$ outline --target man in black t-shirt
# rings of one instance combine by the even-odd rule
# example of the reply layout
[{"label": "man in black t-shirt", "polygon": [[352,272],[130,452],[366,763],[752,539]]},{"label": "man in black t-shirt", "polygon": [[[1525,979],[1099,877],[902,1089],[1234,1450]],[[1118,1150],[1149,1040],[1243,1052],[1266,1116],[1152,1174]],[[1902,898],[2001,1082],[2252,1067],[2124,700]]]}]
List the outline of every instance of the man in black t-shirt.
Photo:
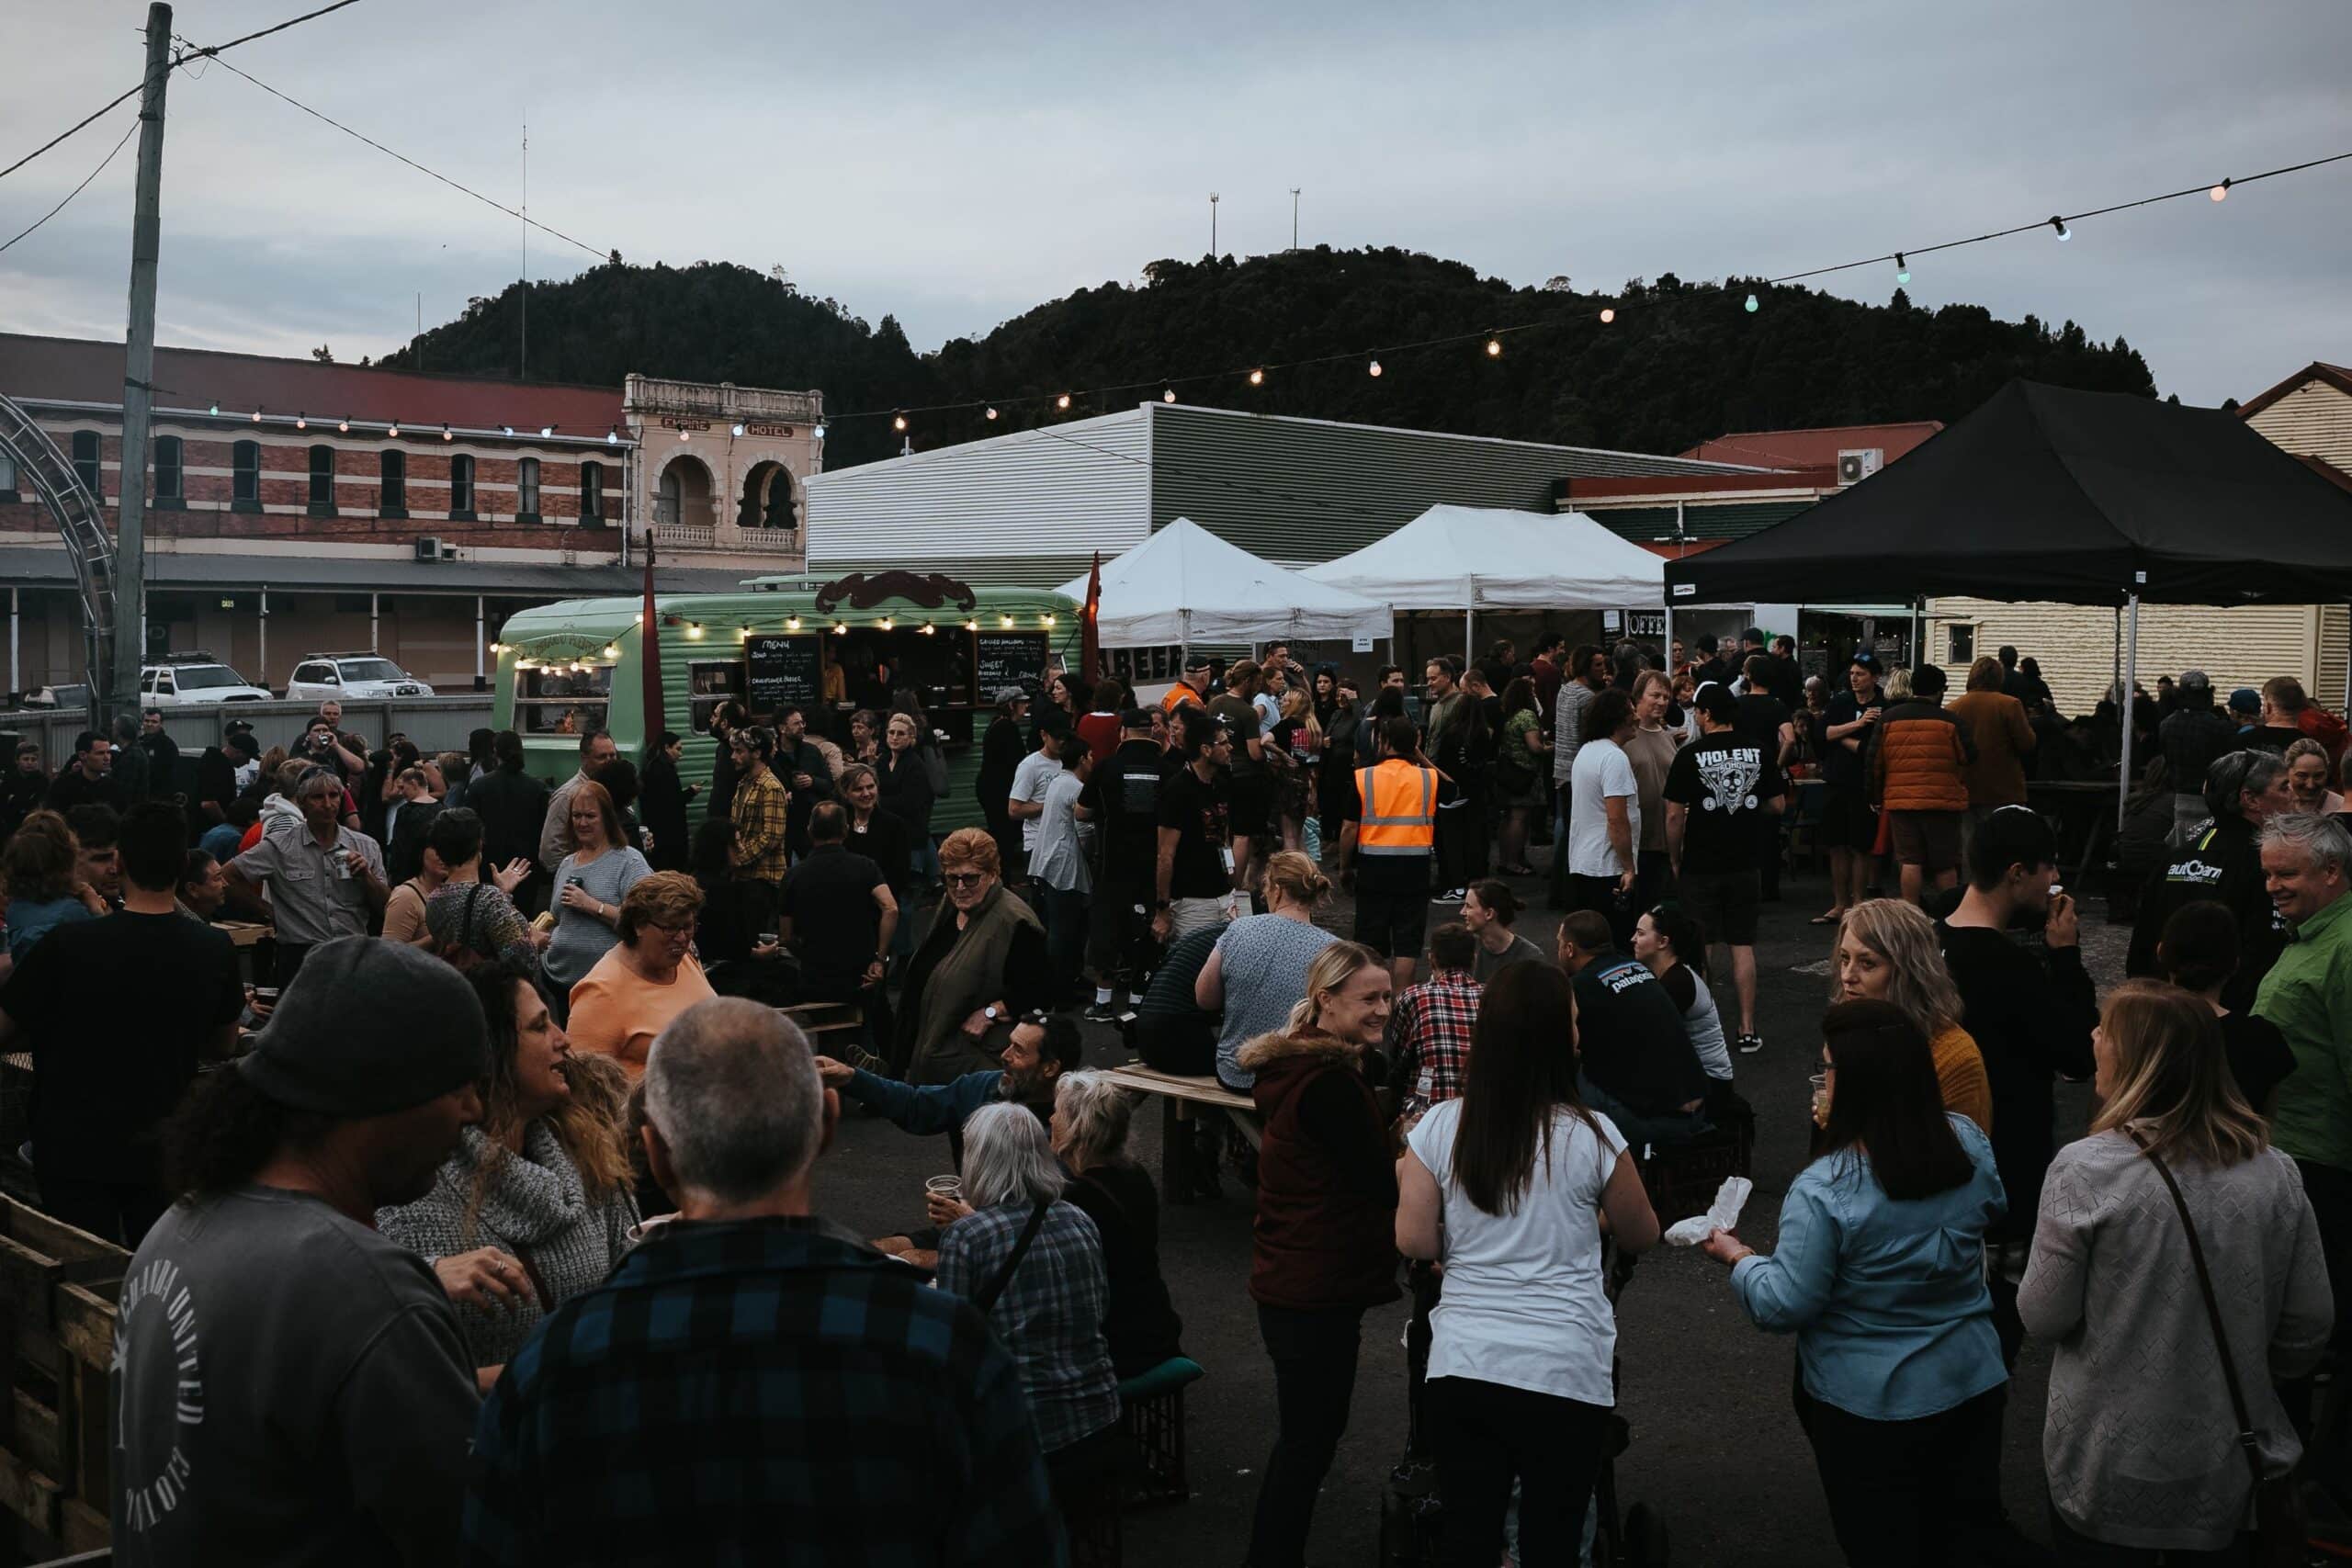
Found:
[{"label": "man in black t-shirt", "polygon": [[1665,987],[1642,962],[1615,948],[1607,917],[1594,910],[1577,910],[1566,915],[1556,936],[1556,960],[1572,979],[1577,1003],[1576,1032],[1579,1082],[1588,1107],[1610,1117],[1633,1147],[1682,1144],[1710,1129],[1702,1109],[1710,1086],[1679,1012]]},{"label": "man in black t-shirt", "polygon": [[1833,907],[1813,923],[1835,925],[1849,908],[1863,900],[1875,854],[1877,818],[1868,801],[1867,757],[1885,700],[1879,681],[1880,664],[1868,648],[1858,650],[1848,670],[1848,688],[1832,695],[1816,737],[1826,786],[1822,818],[1815,829],[1820,842],[1830,849]]},{"label": "man in black t-shirt", "polygon": [[1676,754],[1665,783],[1667,847],[1684,910],[1697,919],[1709,941],[1728,944],[1740,1010],[1739,1052],[1752,1055],[1763,1046],[1756,1023],[1757,973],[1754,949],[1760,894],[1759,863],[1768,852],[1777,860],[1777,835],[1769,838],[1758,824],[1776,824],[1785,806],[1786,788],[1774,749],[1737,725],[1741,703],[1719,684],[1702,688],[1695,700],[1702,735]]},{"label": "man in black t-shirt", "polygon": [[1230,919],[1239,867],[1230,848],[1231,789],[1227,770],[1234,750],[1231,737],[1210,711],[1187,707],[1178,713],[1183,765],[1168,776],[1159,789],[1155,807],[1155,854],[1152,937],[1163,943],[1195,929]]},{"label": "man in black t-shirt", "polygon": [[879,983],[900,911],[885,876],[874,861],[842,848],[849,829],[846,809],[839,801],[825,800],[812,807],[808,822],[810,850],[786,876],[778,904],[778,935],[799,959],[803,1000],[851,1001]]},{"label": "man in black t-shirt", "polygon": [[1253,700],[1264,685],[1258,664],[1246,659],[1236,661],[1225,673],[1225,692],[1208,704],[1207,710],[1226,729],[1230,737],[1228,827],[1234,868],[1234,886],[1246,889],[1250,884],[1250,873],[1252,855],[1262,855],[1274,829],[1272,815],[1274,783],[1262,736],[1262,722]]},{"label": "man in black t-shirt", "polygon": [[[187,856],[187,825],[177,806],[158,802],[139,805],[124,816],[116,842],[125,883],[124,908],[102,919],[59,926],[28,951],[0,991],[0,1050],[30,1050],[35,1074],[29,1124],[42,1207],[53,1217],[134,1249],[172,1200],[164,1186],[157,1128],[196,1077],[199,1062],[229,1058],[244,998],[234,948],[227,936],[180,915],[175,896]],[[132,1024],[118,1028],[107,1017],[110,1001],[128,987],[155,1001]]]},{"label": "man in black t-shirt", "polygon": [[[1767,761],[1784,770],[1794,750],[1793,711],[1778,693],[1782,671],[1795,668],[1770,655],[1750,655],[1743,668],[1745,689],[1737,697],[1738,716],[1736,726],[1760,747]],[[1766,901],[1778,901],[1780,894],[1781,818],[1777,816],[1759,814],[1754,823],[1759,834],[1757,865],[1760,897]]]},{"label": "man in black t-shirt", "polygon": [[63,813],[77,806],[92,804],[114,805],[114,796],[109,776],[112,764],[112,746],[106,737],[96,730],[84,730],[75,739],[74,761],[52,779],[46,802],[48,808]]},{"label": "man in black t-shirt", "polygon": [[1121,714],[1118,747],[1096,763],[1080,800],[1097,831],[1096,879],[1092,896],[1089,961],[1098,977],[1094,1003],[1086,1016],[1098,1021],[1116,1017],[1119,990],[1138,1000],[1145,977],[1152,967],[1154,943],[1151,936],[1162,749],[1152,738],[1151,712],[1131,707]]}]

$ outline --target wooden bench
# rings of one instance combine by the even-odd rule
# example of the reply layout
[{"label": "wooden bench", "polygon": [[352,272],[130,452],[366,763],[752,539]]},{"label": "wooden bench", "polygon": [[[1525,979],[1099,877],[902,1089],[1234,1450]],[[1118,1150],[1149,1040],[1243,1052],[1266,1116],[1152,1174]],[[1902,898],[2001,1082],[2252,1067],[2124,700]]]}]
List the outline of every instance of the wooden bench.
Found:
[{"label": "wooden bench", "polygon": [[1121,1088],[1161,1099],[1163,1110],[1161,1168],[1161,1197],[1164,1203],[1191,1202],[1193,1188],[1192,1124],[1205,1107],[1212,1115],[1221,1111],[1254,1149],[1260,1146],[1263,1126],[1252,1098],[1227,1088],[1213,1076],[1180,1076],[1136,1063],[1105,1071],[1102,1076]]}]

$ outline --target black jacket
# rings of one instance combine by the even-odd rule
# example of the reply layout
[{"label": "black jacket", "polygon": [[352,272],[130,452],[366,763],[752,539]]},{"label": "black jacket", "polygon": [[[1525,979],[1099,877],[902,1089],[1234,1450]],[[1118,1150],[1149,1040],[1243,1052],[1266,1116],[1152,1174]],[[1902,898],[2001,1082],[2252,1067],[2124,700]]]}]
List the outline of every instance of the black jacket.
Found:
[{"label": "black jacket", "polygon": [[1014,774],[1032,746],[1017,722],[1000,714],[984,734],[981,762],[976,784],[976,795],[991,822],[1005,815]]},{"label": "black jacket", "polygon": [[536,861],[550,794],[548,784],[519,770],[502,767],[476,781],[468,791],[468,807],[481,818],[484,834],[484,865],[503,866],[515,858]]},{"label": "black jacket", "polygon": [[2259,984],[2288,942],[2289,933],[2268,897],[2255,829],[2239,817],[2223,817],[2211,823],[2189,846],[2177,852],[2144,891],[2126,960],[2129,977],[2162,975],[2155,950],[2165,923],[2175,909],[2198,899],[2216,900],[2229,908],[2237,922],[2240,953],[2238,968],[2223,987],[2221,1001],[2232,1013],[2250,1010]]},{"label": "black jacket", "polygon": [[664,750],[656,748],[639,773],[639,808],[645,826],[653,835],[653,852],[650,859],[655,870],[683,870],[688,863],[691,837],[687,820],[688,788],[682,784],[675,763]]},{"label": "black jacket", "polygon": [[2182,706],[2163,720],[2158,730],[2158,741],[2166,764],[2165,778],[2175,793],[2200,793],[2212,762],[2238,747],[2236,726],[2209,702],[2198,706]]}]

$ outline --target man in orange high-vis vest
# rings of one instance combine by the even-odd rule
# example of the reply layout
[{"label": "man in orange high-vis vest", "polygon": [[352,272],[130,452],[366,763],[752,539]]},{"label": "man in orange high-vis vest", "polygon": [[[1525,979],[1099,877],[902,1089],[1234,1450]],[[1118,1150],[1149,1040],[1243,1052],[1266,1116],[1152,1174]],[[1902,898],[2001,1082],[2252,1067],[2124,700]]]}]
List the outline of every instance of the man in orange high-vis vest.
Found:
[{"label": "man in orange high-vis vest", "polygon": [[1351,800],[1343,804],[1342,850],[1355,872],[1356,939],[1387,960],[1395,986],[1409,984],[1423,941],[1429,907],[1437,807],[1455,795],[1454,783],[1427,761],[1411,720],[1396,716],[1382,722],[1379,732],[1379,761],[1352,774]]},{"label": "man in orange high-vis vest", "polygon": [[1205,694],[1210,682],[1212,661],[1206,655],[1194,654],[1186,658],[1180,678],[1163,695],[1160,704],[1163,712],[1171,716],[1185,705],[1205,706]]}]

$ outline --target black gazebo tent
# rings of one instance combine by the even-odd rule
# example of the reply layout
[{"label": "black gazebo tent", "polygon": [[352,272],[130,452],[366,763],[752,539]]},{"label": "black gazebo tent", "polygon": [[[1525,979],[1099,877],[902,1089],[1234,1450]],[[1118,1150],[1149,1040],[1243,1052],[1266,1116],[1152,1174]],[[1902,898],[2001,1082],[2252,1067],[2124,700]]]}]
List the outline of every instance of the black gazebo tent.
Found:
[{"label": "black gazebo tent", "polygon": [[[2352,495],[2260,435],[2234,413],[2017,380],[1890,468],[1782,523],[1730,545],[1668,564],[1668,605],[1849,597],[1917,598],[1931,593],[2124,606],[2131,623],[2126,690],[2136,674],[2137,605],[2143,601],[2226,605],[2352,600]],[[2131,762],[2127,724],[2123,764],[2127,794]]]}]

